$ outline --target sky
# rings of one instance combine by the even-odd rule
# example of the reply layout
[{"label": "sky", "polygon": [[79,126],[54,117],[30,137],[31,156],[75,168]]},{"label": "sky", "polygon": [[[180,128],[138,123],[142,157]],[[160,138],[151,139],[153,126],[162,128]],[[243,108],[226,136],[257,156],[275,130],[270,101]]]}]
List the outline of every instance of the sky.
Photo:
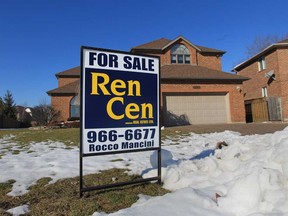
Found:
[{"label": "sky", "polygon": [[4,97],[7,91],[11,91],[16,104],[31,107],[44,103],[50,104],[50,98],[46,92],[57,87],[56,73],[75,67],[80,65],[80,46],[87,46],[124,51],[128,51],[133,47],[161,38],[174,39],[181,35],[194,44],[227,51],[222,58],[222,70],[228,72],[238,63],[246,59],[246,47],[251,45],[256,37],[271,35],[283,36],[288,32],[286,28],[288,21],[287,10],[288,2],[284,0],[243,0],[239,1],[229,0],[204,0],[200,1],[182,0],[147,0],[143,1],[127,0],[60,0],[0,0],[0,97]]},{"label": "sky", "polygon": [[[284,216],[288,216],[288,186],[287,182],[288,174],[288,126],[284,130],[266,134],[241,136],[239,132],[227,131],[218,133],[200,134],[191,133],[162,139],[161,150],[161,179],[164,188],[172,191],[164,196],[151,197],[140,193],[138,202],[127,208],[108,215],[113,216],[141,216],[162,215],[185,216],[191,215],[196,216]],[[29,192],[29,187],[45,176],[53,179],[48,183],[53,183],[60,179],[79,176],[79,147],[67,147],[65,144],[57,141],[37,142],[31,142],[26,147],[13,141],[13,136],[6,135],[0,139],[0,183],[15,179],[12,190],[7,195],[12,196],[20,196]],[[157,177],[157,153],[152,151],[121,154],[112,154],[99,157],[86,157],[83,162],[84,175],[114,168],[129,169],[128,174],[136,174],[146,178]],[[23,214],[33,209],[28,199],[22,206],[9,206],[9,210],[3,207],[7,211],[16,215]],[[215,150],[216,143],[224,141],[228,145]],[[92,216],[108,216],[103,212],[95,212]],[[116,175],[110,179],[119,183]],[[20,154],[13,154],[16,150]],[[208,150],[211,154],[207,154]]]}]

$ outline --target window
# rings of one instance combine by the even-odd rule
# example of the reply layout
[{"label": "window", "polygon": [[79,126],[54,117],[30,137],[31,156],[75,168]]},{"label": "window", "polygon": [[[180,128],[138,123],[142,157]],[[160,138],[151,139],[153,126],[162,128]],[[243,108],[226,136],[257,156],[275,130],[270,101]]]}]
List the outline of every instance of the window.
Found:
[{"label": "window", "polygon": [[76,117],[76,118],[78,117],[79,119],[80,115],[80,105],[79,98],[80,97],[76,96],[75,97],[74,96],[70,102],[70,116],[71,118]]},{"label": "window", "polygon": [[171,64],[190,64],[190,53],[188,49],[185,45],[181,44],[177,44],[173,46],[171,50]]},{"label": "window", "polygon": [[264,57],[263,57],[259,59],[258,62],[258,70],[261,71],[265,69],[266,69],[266,62]]},{"label": "window", "polygon": [[267,87],[262,87],[262,97],[268,97],[268,94]]}]

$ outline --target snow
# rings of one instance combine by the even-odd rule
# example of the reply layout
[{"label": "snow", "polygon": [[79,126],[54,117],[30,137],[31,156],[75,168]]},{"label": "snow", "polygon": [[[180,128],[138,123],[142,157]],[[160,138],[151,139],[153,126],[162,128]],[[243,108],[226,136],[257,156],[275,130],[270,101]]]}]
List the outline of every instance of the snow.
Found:
[{"label": "snow", "polygon": [[[118,215],[180,215],[251,216],[288,216],[288,128],[271,134],[242,136],[237,132],[225,131],[220,133],[200,134],[191,133],[187,136],[172,137],[162,141],[162,179],[164,188],[171,190],[171,193],[157,197],[151,197],[139,194],[139,200],[129,208],[110,214],[111,216]],[[79,148],[67,148],[63,143],[50,141],[49,142],[33,143],[23,149],[18,144],[11,141],[11,135],[0,139],[0,174],[0,182],[5,182],[11,179],[16,180],[11,191],[8,195],[16,196],[25,194],[30,186],[36,183],[41,177],[52,177],[52,183],[62,178],[79,176]],[[157,152],[141,152],[139,153],[121,154],[84,158],[84,174],[93,173],[112,168],[127,168],[131,169],[130,173],[139,174],[145,178],[157,176]],[[220,149],[215,149],[216,143],[224,141],[229,145]],[[21,150],[19,154],[12,154],[6,147]],[[109,214],[102,212],[95,212],[93,216],[104,216]],[[24,209],[28,210],[28,206],[19,207],[19,212]],[[14,215],[19,214],[16,209]]]},{"label": "snow", "polygon": [[25,214],[29,212],[29,206],[27,205],[22,205],[8,210],[6,211],[14,216],[17,216]]}]

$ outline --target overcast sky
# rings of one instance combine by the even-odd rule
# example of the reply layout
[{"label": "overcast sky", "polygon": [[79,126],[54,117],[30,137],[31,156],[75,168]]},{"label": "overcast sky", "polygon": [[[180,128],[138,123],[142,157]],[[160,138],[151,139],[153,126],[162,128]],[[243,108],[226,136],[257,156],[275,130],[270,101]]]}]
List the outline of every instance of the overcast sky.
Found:
[{"label": "overcast sky", "polygon": [[0,69],[1,73],[0,86],[0,97],[4,96],[7,90],[11,91],[17,105],[34,106],[44,101],[50,104],[50,98],[45,92],[57,87],[57,81],[55,73],[80,65],[80,45],[119,50],[129,51],[132,47],[161,38],[176,39],[180,34],[194,44],[227,51],[222,60],[223,71],[229,71],[238,63],[246,58],[245,53],[246,47],[250,45],[257,36],[277,35],[281,36],[287,33],[288,15],[287,17],[288,2],[284,0],[241,0],[236,1],[230,0],[204,0],[200,1],[182,0],[175,1],[167,0],[148,0],[142,1],[126,0],[11,0],[0,0]]}]

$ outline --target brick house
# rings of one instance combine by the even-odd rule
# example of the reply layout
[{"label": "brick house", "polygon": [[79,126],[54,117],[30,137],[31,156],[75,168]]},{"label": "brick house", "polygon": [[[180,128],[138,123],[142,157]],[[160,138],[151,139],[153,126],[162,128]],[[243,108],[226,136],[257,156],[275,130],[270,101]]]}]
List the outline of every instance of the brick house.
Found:
[{"label": "brick house", "polygon": [[271,121],[275,120],[280,121],[288,121],[288,60],[288,39],[272,44],[252,57],[234,67],[234,71],[239,75],[251,78],[243,83],[243,89],[247,121]]},{"label": "brick house", "polygon": [[[156,55],[160,57],[161,69],[161,106],[162,110],[161,115],[162,124],[169,126],[173,125],[194,124],[229,123],[234,122],[245,122],[245,113],[243,95],[240,91],[243,82],[249,78],[221,71],[222,69],[221,56],[226,53],[220,50],[199,46],[192,43],[181,35],[173,40],[163,38],[144,44],[134,47],[129,51],[136,54]],[[61,111],[61,120],[64,121],[79,114],[79,107],[77,111],[77,92],[79,87],[80,67],[76,67],[56,74],[58,81],[58,88],[47,92],[51,97],[52,106]]]}]

